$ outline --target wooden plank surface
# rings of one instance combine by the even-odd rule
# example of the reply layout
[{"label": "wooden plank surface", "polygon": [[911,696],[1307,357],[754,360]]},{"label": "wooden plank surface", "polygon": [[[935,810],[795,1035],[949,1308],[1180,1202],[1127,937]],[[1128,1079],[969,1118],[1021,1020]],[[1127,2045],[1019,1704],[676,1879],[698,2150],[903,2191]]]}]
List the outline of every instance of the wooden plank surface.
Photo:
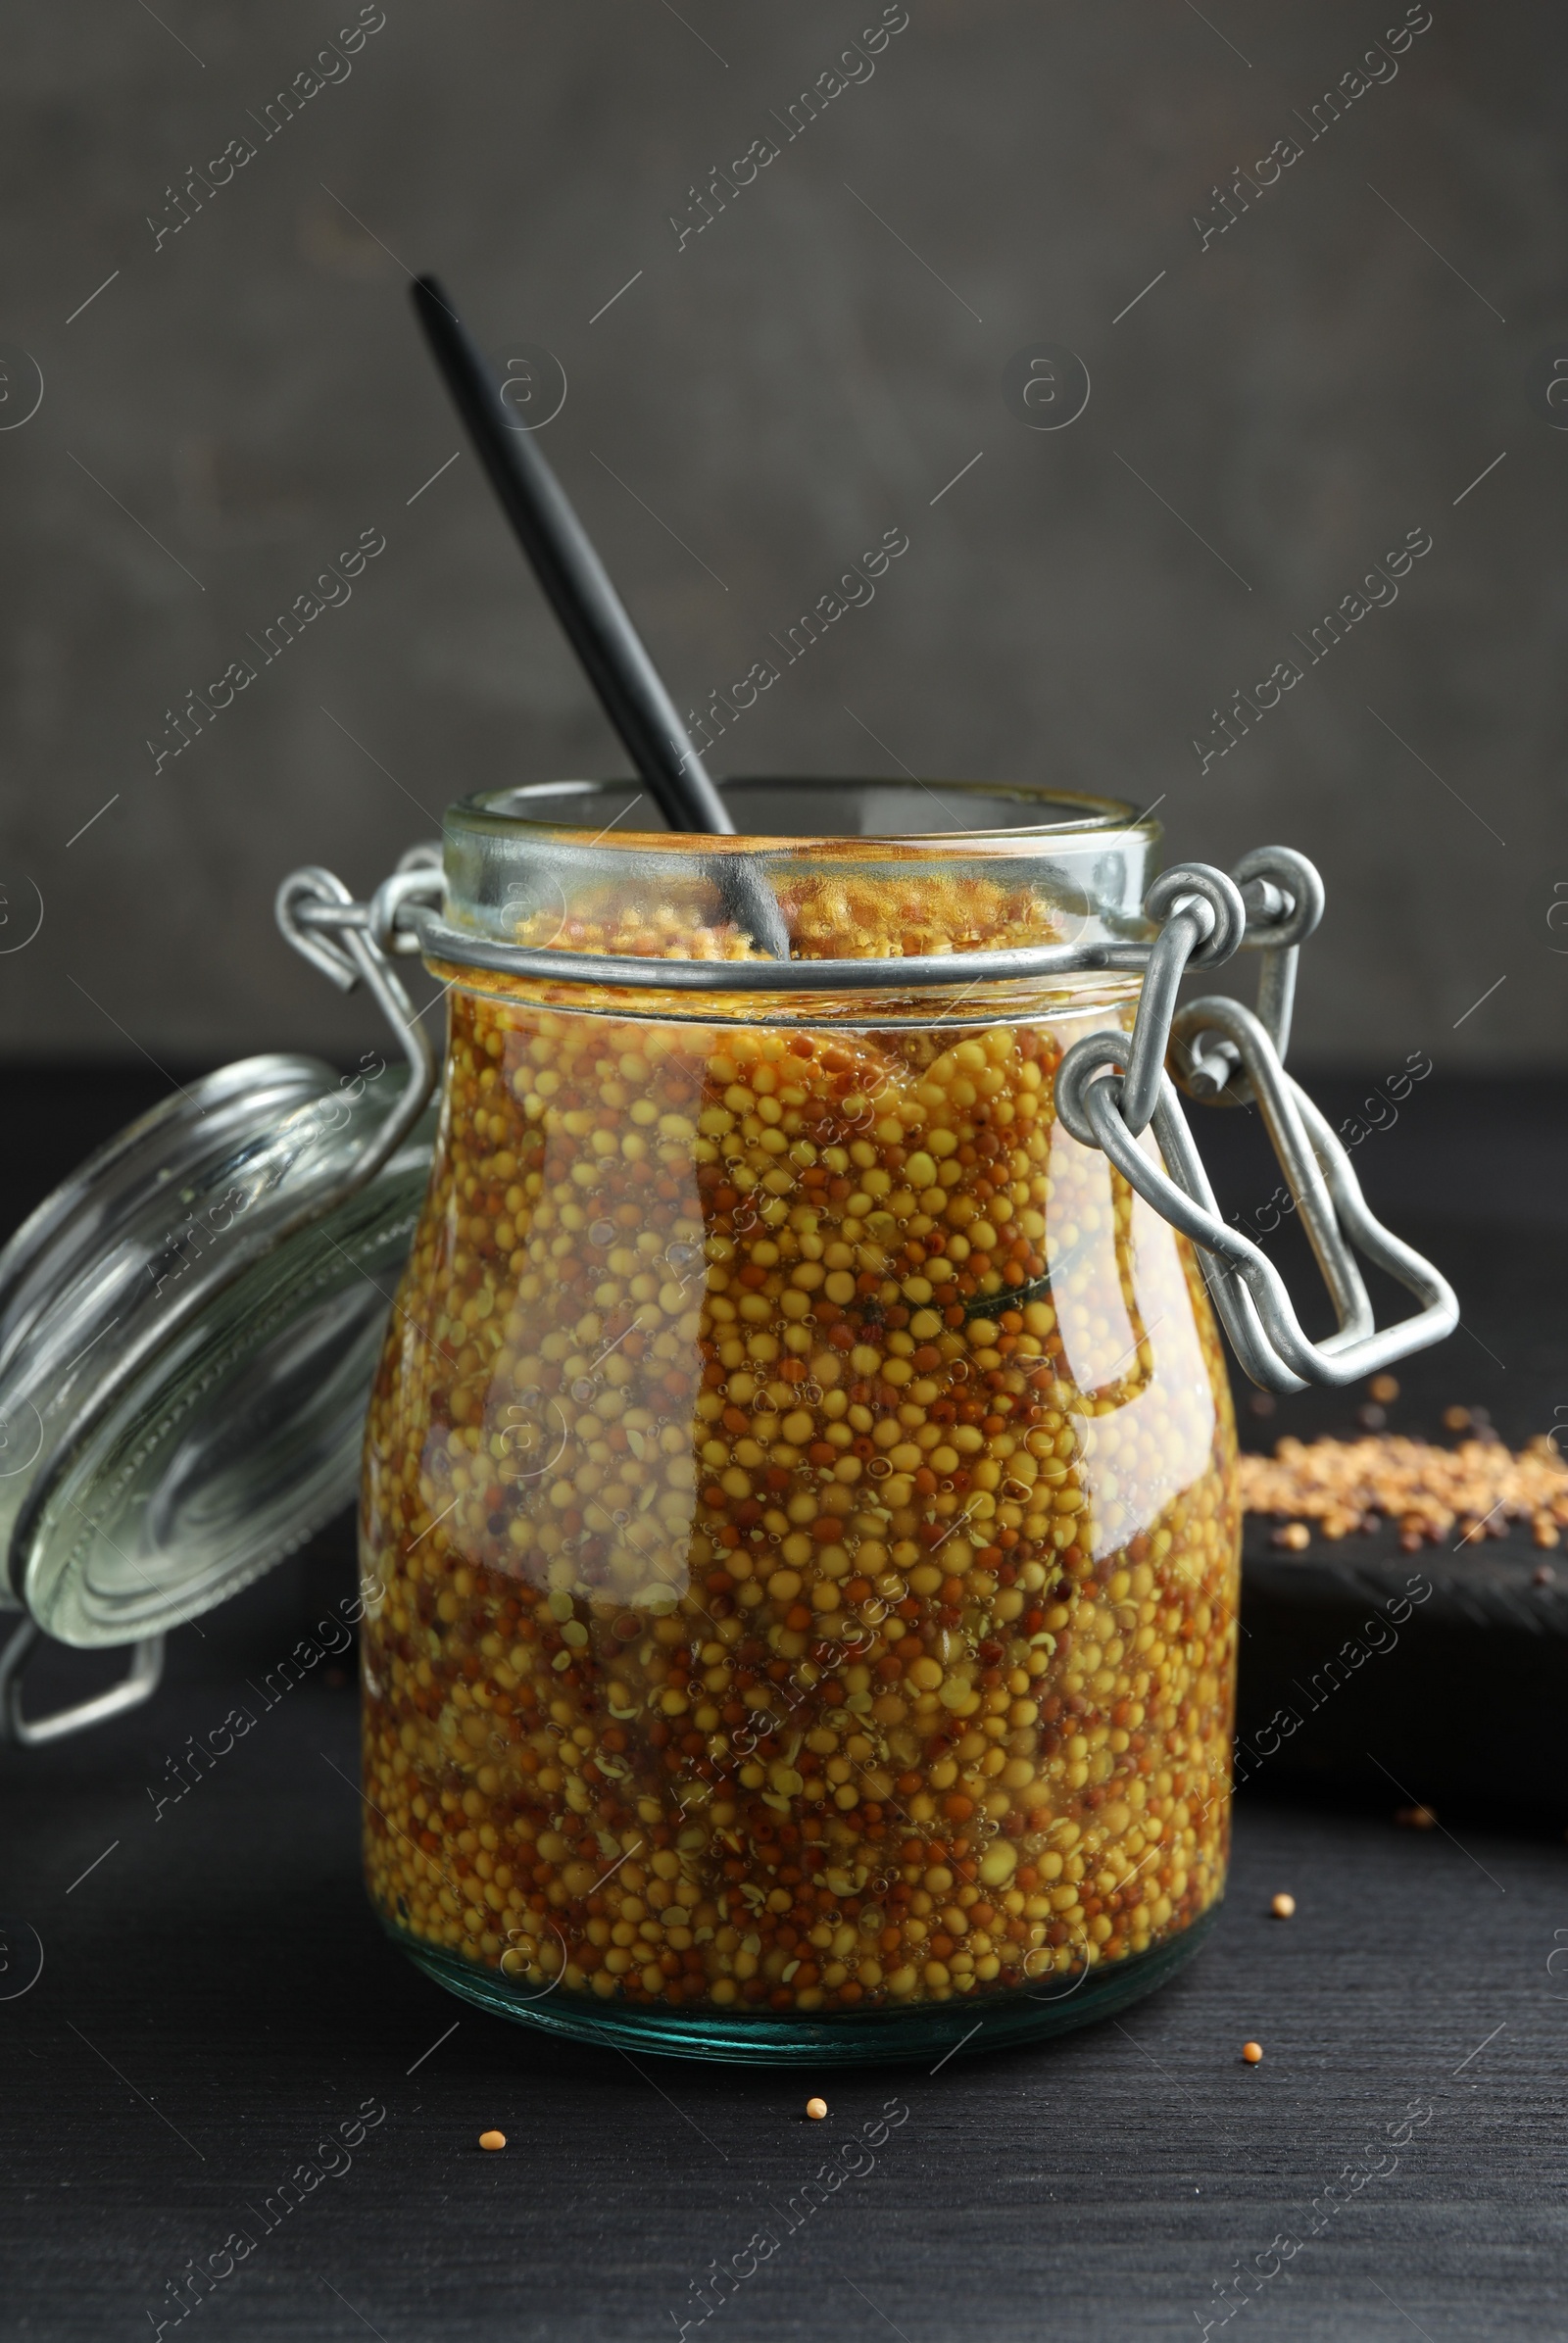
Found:
[{"label": "wooden plank surface", "polygon": [[[830,2077],[825,2124],[803,2117],[815,2078],[562,2047],[466,2009],[419,1977],[376,1929],[359,1888],[355,1689],[315,1673],[180,1801],[157,1810],[172,1758],[257,1684],[347,1583],[341,1533],[172,1643],[171,1684],[155,1705],[81,1742],[0,1756],[0,2335],[63,2339],[183,2333],[170,2291],[236,2235],[256,2243],[189,2320],[224,2339],[520,2337],[573,2343],[680,2333],[770,2343],[787,2338],[1173,2338],[1227,2326],[1278,2338],[1568,2338],[1568,2103],[1561,2051],[1568,1986],[1568,1860],[1554,1817],[1461,1761],[1474,1791],[1424,1833],[1395,1828],[1396,1786],[1357,1804],[1281,1798],[1287,1769],[1260,1765],[1239,1806],[1232,1890],[1218,1929],[1190,1971],[1123,2018],[1033,2051]],[[1416,1372],[1409,1407],[1485,1394],[1512,1439],[1551,1393],[1561,1341],[1552,1247],[1519,1229],[1473,1240],[1488,1283],[1467,1315],[1508,1367],[1475,1369],[1456,1344]],[[1244,1609],[1243,1722],[1263,1645],[1311,1661],[1311,1604],[1264,1617],[1261,1580]],[[1402,1773],[1409,1749],[1392,1691],[1410,1651],[1402,1645],[1334,1697],[1370,1701],[1380,1751]],[[697,2289],[760,2234],[778,2244],[705,2320]],[[790,2215],[805,2183],[841,2149],[858,2170],[814,2215]],[[1303,1429],[1351,1422],[1355,1398],[1287,1403]],[[1463,1667],[1436,1722],[1476,1733]],[[277,2192],[307,2165],[326,2173],[284,2215]],[[908,2113],[879,2147],[863,2144],[890,2100]],[[1330,1559],[1334,1571],[1377,1572],[1371,1547]],[[1278,1888],[1298,1897],[1294,1921],[1267,1917]],[[1535,1703],[1538,1731],[1560,1729],[1548,1692]],[[502,2156],[475,2146],[491,2123],[510,2135]],[[1495,1392],[1517,1376],[1517,1425]],[[1249,2036],[1266,2047],[1256,2070],[1239,2059]]]}]

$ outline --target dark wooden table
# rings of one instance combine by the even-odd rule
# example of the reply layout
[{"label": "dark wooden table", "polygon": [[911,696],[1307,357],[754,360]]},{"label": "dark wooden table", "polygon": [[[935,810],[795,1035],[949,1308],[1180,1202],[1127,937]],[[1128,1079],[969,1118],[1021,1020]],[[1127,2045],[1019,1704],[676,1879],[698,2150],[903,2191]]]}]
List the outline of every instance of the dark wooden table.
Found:
[{"label": "dark wooden table", "polygon": [[[171,1644],[170,1682],[156,1703],[83,1740],[0,1756],[0,1900],[9,1967],[0,1976],[0,2335],[114,2337],[485,2338],[875,2338],[1179,2337],[1233,2323],[1279,2338],[1568,2337],[1568,1862],[1562,1821],[1527,1796],[1446,1805],[1437,1830],[1396,1829],[1396,1794],[1339,1806],[1270,1798],[1267,1774],[1239,1802],[1232,1885],[1220,1927],[1190,1971],[1121,2019],[1036,2050],[832,2076],[825,2123],[803,2116],[815,2077],[570,2049],[480,2016],[427,1983],[378,1932],[360,1892],[353,1671],[316,1671],[178,1802],[156,1808],[186,1736],[208,1733],[349,1584],[341,1531]],[[1458,1338],[1416,1378],[1423,1391],[1490,1404],[1511,1438],[1547,1423],[1563,1385],[1561,1203],[1530,1183],[1533,1144],[1544,1178],[1561,1132],[1520,1092],[1516,1112],[1486,1239],[1410,1184],[1421,1235],[1478,1269],[1465,1316],[1495,1367]],[[899,2123],[817,2212],[801,2213],[803,2185],[892,2100]],[[1290,1403],[1253,1433],[1350,1418],[1355,1399]],[[713,2267],[746,2268],[758,2234],[778,2243],[715,2309]],[[218,2270],[248,2248],[182,2319],[194,2267]],[[123,1084],[96,1094],[103,1126],[136,1100]],[[65,1156],[72,1131],[41,1102],[39,1122]],[[1279,1888],[1298,1898],[1291,1922],[1267,1915]],[[487,2125],[509,2134],[503,2155],[477,2149]]]}]

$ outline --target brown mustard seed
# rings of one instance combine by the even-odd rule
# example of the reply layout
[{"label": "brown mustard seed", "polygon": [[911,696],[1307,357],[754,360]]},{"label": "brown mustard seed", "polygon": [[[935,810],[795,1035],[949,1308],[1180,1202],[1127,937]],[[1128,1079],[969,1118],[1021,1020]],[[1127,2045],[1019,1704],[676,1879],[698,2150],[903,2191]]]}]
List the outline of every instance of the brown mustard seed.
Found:
[{"label": "brown mustard seed", "polygon": [[[379,1593],[366,1619],[368,1866],[377,1908],[415,1940],[516,1981],[623,2005],[769,2016],[923,2005],[1079,1976],[1174,1938],[1216,1900],[1225,1862],[1239,1531],[1228,1379],[1195,1259],[1054,1116],[1054,1069],[1090,1015],[1057,1005],[987,1027],[707,1025],[505,984],[453,989],[446,1130],[368,1415],[362,1560]],[[930,892],[895,905],[838,880],[798,911],[819,952],[929,950]],[[566,947],[737,957],[660,913],[633,935],[572,929]],[[954,900],[948,942],[972,949],[982,911]]]},{"label": "brown mustard seed", "polygon": [[498,2129],[488,2129],[479,2135],[478,2144],[482,2150],[497,2151],[504,2149],[507,2144],[506,2135]]},{"label": "brown mustard seed", "polygon": [[1272,1898],[1270,1909],[1273,1916],[1280,1919],[1288,1919],[1294,1916],[1297,1908],[1294,1896],[1288,1892],[1281,1891]]},{"label": "brown mustard seed", "polygon": [[1262,2047],[1257,2041],[1248,2041],[1243,2045],[1242,2054],[1243,2060],[1252,2066],[1260,2063],[1264,2055]]},{"label": "brown mustard seed", "polygon": [[1399,1398],[1400,1387],[1396,1378],[1390,1374],[1382,1373],[1373,1377],[1368,1385],[1370,1398],[1376,1403],[1386,1407]]},{"label": "brown mustard seed", "polygon": [[808,2101],[806,2109],[807,2116],[813,2121],[820,2121],[825,2119],[828,2113],[827,2103],[819,2097],[813,2097]]},{"label": "brown mustard seed", "polygon": [[[1539,1436],[1516,1455],[1497,1438],[1477,1435],[1450,1449],[1389,1434],[1347,1441],[1281,1440],[1272,1458],[1249,1454],[1239,1459],[1243,1504],[1249,1513],[1295,1516],[1272,1534],[1272,1542],[1288,1550],[1303,1550],[1314,1534],[1332,1542],[1396,1521],[1406,1551],[1431,1543],[1479,1542],[1507,1535],[1511,1525],[1528,1525],[1537,1547],[1554,1549],[1568,1524],[1568,1464],[1548,1436]],[[1456,1430],[1472,1426],[1471,1411],[1450,1409],[1444,1420]]]}]

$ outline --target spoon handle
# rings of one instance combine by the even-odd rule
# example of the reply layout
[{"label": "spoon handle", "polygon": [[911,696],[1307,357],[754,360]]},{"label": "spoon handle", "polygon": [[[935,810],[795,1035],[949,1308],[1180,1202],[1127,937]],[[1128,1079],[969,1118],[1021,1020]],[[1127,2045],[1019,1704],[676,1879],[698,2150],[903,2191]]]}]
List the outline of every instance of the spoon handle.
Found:
[{"label": "spoon handle", "polygon": [[735,827],[606,570],[554,473],[530,435],[506,421],[498,378],[437,280],[423,275],[414,283],[413,296],[420,326],[500,502],[612,724],[672,830],[731,836]]}]

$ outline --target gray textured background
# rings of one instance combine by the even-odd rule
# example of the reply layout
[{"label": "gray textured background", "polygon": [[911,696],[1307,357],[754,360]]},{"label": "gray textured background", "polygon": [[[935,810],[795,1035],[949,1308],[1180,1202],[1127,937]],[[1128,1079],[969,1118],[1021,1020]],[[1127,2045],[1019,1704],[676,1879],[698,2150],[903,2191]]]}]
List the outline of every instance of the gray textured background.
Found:
[{"label": "gray textured background", "polygon": [[[866,84],[847,90],[683,251],[666,220],[704,167],[737,157],[877,13],[877,5],[591,0],[550,9],[492,0],[392,0],[351,70],[265,144],[252,118],[356,7],[89,0],[12,15],[0,150],[9,220],[0,334],[42,367],[42,406],[0,441],[5,534],[0,858],[11,950],[0,982],[5,1052],[198,1062],[282,1043],[339,1049],[373,1029],[277,943],[270,899],[287,867],[318,859],[368,889],[457,793],[515,779],[625,768],[466,454],[410,503],[460,441],[409,317],[406,268],[438,267],[487,343],[544,342],[565,366],[570,392],[544,440],[683,704],[736,679],[886,526],[906,528],[910,552],[719,747],[719,767],[1029,776],[1163,803],[1173,849],[1218,860],[1278,837],[1322,859],[1332,906],[1305,979],[1298,1054],[1374,1074],[1424,1048],[1441,1068],[1565,1061],[1568,940],[1546,917],[1568,895],[1557,645],[1568,607],[1560,513],[1568,434],[1549,427],[1544,370],[1567,342],[1561,110],[1568,23],[1542,4],[1434,5],[1432,28],[1314,144],[1295,117],[1404,13],[1402,1],[1127,0],[1100,10],[1007,0],[917,0]],[[1429,557],[1226,757],[1201,774],[1192,740],[1413,526],[1433,535]],[[152,769],[166,708],[209,682],[366,527],[387,552],[177,759]],[[1070,429],[1031,432],[1003,404],[1004,362],[1039,340],[1080,352],[1094,395]],[[1206,251],[1193,222],[1212,184],[1295,130],[1303,156]],[[166,183],[247,132],[257,155],[155,251]],[[25,406],[25,365],[13,359],[0,422]]]}]

